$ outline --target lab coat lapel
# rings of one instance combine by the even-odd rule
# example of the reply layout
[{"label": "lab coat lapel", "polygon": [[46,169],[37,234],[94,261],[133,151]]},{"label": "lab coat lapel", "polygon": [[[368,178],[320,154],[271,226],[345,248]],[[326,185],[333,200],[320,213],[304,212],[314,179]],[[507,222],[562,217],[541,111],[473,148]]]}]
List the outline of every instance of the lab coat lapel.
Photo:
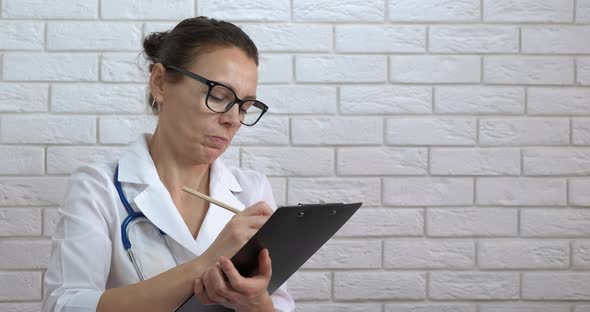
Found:
[{"label": "lab coat lapel", "polygon": [[134,189],[140,192],[130,192],[127,194],[129,202],[145,215],[153,224],[189,251],[196,255],[200,255],[202,252],[193,239],[191,234],[180,214],[176,208],[170,195],[160,179],[152,159],[149,153],[148,142],[150,135],[146,133],[131,145],[127,152],[123,154],[119,162],[119,181],[134,184],[130,191]]},{"label": "lab coat lapel", "polygon": [[[136,193],[131,193],[127,195],[130,203],[135,205],[152,223],[185,248],[197,256],[201,255],[211,244],[234,214],[216,205],[211,204],[195,241],[173,202],[172,198],[160,179],[152,159],[149,153],[148,142],[151,134],[143,134],[122,156],[119,162],[119,181],[134,184],[141,187]],[[212,165],[210,175],[210,193],[212,197],[242,211],[246,207],[234,194],[242,191],[242,187],[230,170],[225,165],[221,159],[217,159]]]},{"label": "lab coat lapel", "polygon": [[[242,191],[242,188],[235,177],[219,158],[212,165],[210,176],[210,193],[212,197],[241,211],[246,207],[234,194]],[[196,240],[199,250],[206,250],[233,216],[233,213],[223,208],[211,203],[209,209],[198,234]]]},{"label": "lab coat lapel", "polygon": [[153,183],[133,200],[137,206],[152,223],[168,235],[169,237],[177,242],[189,251],[196,255],[200,255],[202,252],[194,241],[190,232],[180,214],[176,208],[168,191],[161,183]]}]

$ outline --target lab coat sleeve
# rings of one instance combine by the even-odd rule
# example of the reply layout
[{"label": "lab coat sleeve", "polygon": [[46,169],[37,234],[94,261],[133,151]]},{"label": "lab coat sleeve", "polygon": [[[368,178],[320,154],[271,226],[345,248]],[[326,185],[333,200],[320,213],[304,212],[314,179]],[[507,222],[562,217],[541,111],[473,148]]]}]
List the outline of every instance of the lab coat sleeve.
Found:
[{"label": "lab coat sleeve", "polygon": [[[271,296],[275,310],[281,312],[288,312],[295,311],[295,304],[294,300],[291,295],[287,291],[287,282],[286,282],[278,288]],[[267,203],[273,210],[277,209],[276,203],[273,194],[271,186],[266,176],[262,176],[261,200]]]},{"label": "lab coat sleeve", "polygon": [[90,166],[86,166],[76,169],[70,178],[64,201],[63,208],[59,210],[61,218],[57,225],[52,241],[52,248],[51,257],[45,277],[45,289],[42,312],[95,312],[99,300],[105,289],[106,281],[110,270],[111,252],[111,241],[109,237],[109,225],[114,207],[112,189],[108,183],[113,183],[106,176],[103,170]]}]

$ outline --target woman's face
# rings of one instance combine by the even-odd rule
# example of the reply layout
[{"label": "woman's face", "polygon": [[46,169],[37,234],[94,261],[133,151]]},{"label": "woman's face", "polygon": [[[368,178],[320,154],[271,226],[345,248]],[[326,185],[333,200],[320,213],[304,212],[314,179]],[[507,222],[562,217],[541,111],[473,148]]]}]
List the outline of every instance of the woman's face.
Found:
[{"label": "woman's face", "polygon": [[[240,127],[239,107],[236,103],[230,110],[224,113],[215,113],[206,106],[205,102],[208,89],[207,85],[184,75],[181,80],[175,83],[165,82],[162,91],[162,105],[159,115],[158,128],[175,150],[189,163],[211,163],[225,151]],[[218,82],[232,89],[240,99],[249,98],[255,98],[258,78],[257,64],[240,49],[233,47],[215,47],[203,51],[187,70],[213,81]]]}]

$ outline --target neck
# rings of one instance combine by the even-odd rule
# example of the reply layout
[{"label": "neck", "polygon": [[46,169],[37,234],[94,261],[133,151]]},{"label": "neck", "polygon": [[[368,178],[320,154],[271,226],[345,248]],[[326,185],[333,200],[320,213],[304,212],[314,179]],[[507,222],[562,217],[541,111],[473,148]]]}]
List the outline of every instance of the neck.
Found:
[{"label": "neck", "polygon": [[149,148],[149,152],[152,158],[161,181],[165,186],[173,197],[185,197],[182,191],[182,186],[187,186],[207,194],[209,193],[209,178],[210,164],[206,163],[192,163],[182,156],[179,147],[173,145],[171,140],[164,138],[162,133],[156,129],[148,144]]}]

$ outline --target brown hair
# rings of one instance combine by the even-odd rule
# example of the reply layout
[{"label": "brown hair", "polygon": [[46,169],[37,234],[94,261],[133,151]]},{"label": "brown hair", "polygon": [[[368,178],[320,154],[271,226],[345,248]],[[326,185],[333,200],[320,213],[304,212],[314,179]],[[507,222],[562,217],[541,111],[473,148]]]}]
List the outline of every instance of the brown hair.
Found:
[{"label": "brown hair", "polygon": [[[159,63],[185,68],[189,66],[194,60],[204,49],[214,47],[236,47],[242,49],[258,66],[258,51],[256,45],[244,31],[234,24],[225,21],[199,16],[200,17],[189,18],[182,21],[171,30],[162,32],[155,32],[146,36],[143,42],[144,54],[149,63],[149,72],[152,71],[154,64]],[[175,71],[167,71],[166,74],[172,81],[178,81],[182,75]],[[153,98],[149,93],[149,104],[151,105]]]}]

